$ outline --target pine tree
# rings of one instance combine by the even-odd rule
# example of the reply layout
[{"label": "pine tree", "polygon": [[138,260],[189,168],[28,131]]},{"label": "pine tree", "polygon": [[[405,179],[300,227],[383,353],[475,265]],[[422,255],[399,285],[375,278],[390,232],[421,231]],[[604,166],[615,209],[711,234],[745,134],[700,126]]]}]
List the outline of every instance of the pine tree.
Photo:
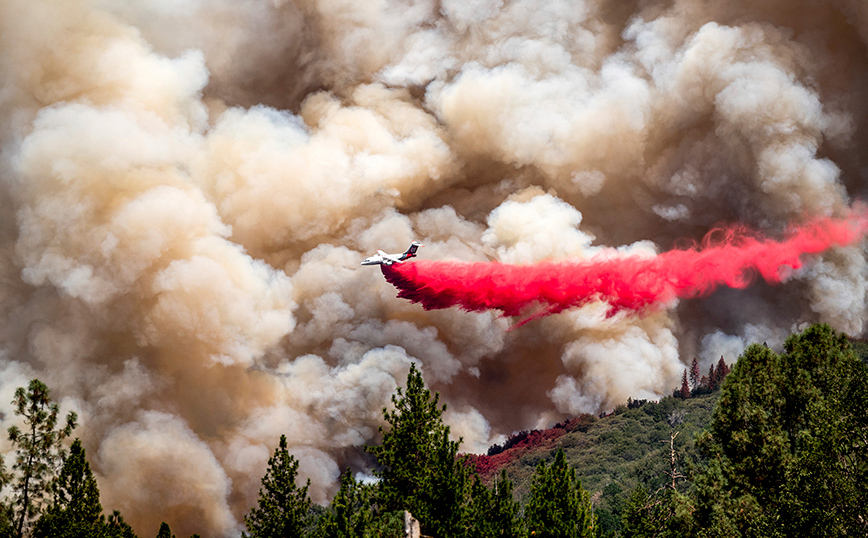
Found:
[{"label": "pine tree", "polygon": [[162,522],[157,535],[156,538],[175,538],[171,531],[170,526],[166,522]]},{"label": "pine tree", "polygon": [[713,362],[709,368],[708,374],[704,377],[707,381],[708,388],[712,391],[716,390],[718,387],[717,374],[715,370],[715,366]]},{"label": "pine tree", "polygon": [[372,525],[371,501],[367,486],[360,484],[355,480],[348,469],[341,478],[340,488],[332,501],[331,506],[324,518],[322,526],[322,538],[364,538],[366,530]]},{"label": "pine tree", "polygon": [[662,518],[659,502],[655,502],[650,496],[646,487],[639,485],[632,491],[623,509],[622,516],[621,536],[632,538],[655,538],[658,534],[659,522]]},{"label": "pine tree", "polygon": [[382,445],[367,447],[368,451],[375,455],[381,469],[374,472],[380,479],[377,486],[376,499],[381,511],[409,510],[420,522],[423,534],[440,537],[456,536],[461,532],[464,516],[464,504],[469,473],[463,459],[457,459],[459,442],[450,441],[448,427],[443,424],[442,415],[447,406],[438,407],[439,394],[431,396],[415,364],[411,364],[405,390],[399,388],[392,398],[394,410],[383,409],[386,422],[391,426],[386,432],[382,427],[383,437]]},{"label": "pine tree", "polygon": [[493,490],[485,486],[476,475],[470,488],[467,524],[465,535],[472,538],[518,537],[524,534],[519,517],[519,505],[513,498],[513,484],[507,477],[505,471],[501,471],[500,479],[495,481]]},{"label": "pine tree", "polygon": [[698,361],[697,361],[696,357],[694,357],[691,364],[690,371],[690,385],[692,390],[696,390],[699,386],[701,373]]},{"label": "pine tree", "polygon": [[717,368],[715,373],[717,378],[716,383],[719,388],[722,384],[724,379],[730,371],[729,367],[724,360],[723,356],[721,356],[717,364]]},{"label": "pine tree", "polygon": [[98,537],[104,534],[104,524],[96,479],[90,469],[80,439],[77,438],[73,443],[56,480],[52,486],[54,494],[54,502],[36,523],[32,537],[58,538],[65,537],[73,538]]},{"label": "pine tree", "polygon": [[765,346],[755,345],[748,347],[736,363],[724,384],[709,432],[699,443],[710,457],[708,468],[696,478],[697,516],[700,526],[724,534],[736,533],[749,536],[852,536],[868,534],[868,458],[865,442],[868,436],[868,369],[852,352],[845,336],[837,334],[826,325],[813,325],[800,334],[789,337],[780,356]]},{"label": "pine tree", "polygon": [[506,471],[502,470],[499,479],[495,481],[492,501],[493,505],[488,517],[493,523],[493,527],[495,531],[495,536],[499,536],[504,538],[511,537],[517,537],[523,534],[523,522],[519,516],[520,506],[518,502],[514,499],[513,484],[507,477]]},{"label": "pine tree", "polygon": [[64,456],[62,442],[69,436],[76,425],[77,415],[73,412],[68,413],[64,428],[57,429],[59,406],[51,401],[49,388],[36,378],[30,382],[27,390],[19,386],[12,402],[15,407],[15,414],[25,418],[24,431],[15,426],[8,428],[8,434],[16,453],[16,462],[12,468],[15,475],[13,486],[13,505],[15,524],[15,536],[22,537],[27,523],[40,514],[44,498]]},{"label": "pine tree", "polygon": [[106,534],[107,538],[138,538],[129,524],[125,522],[119,511],[115,510],[107,519],[105,524]]},{"label": "pine tree", "polygon": [[558,450],[552,465],[548,468],[543,460],[539,463],[532,479],[530,500],[525,508],[526,525],[534,537],[551,538],[589,538],[595,535],[596,519],[592,509],[588,492],[582,488],[580,481],[575,474],[575,470],[568,465],[562,450]]},{"label": "pine tree", "polygon": [[470,497],[468,505],[468,513],[466,535],[481,538],[488,538],[495,535],[488,516],[491,509],[493,496],[491,491],[482,483],[478,475],[474,476],[470,489]]},{"label": "pine tree", "polygon": [[690,388],[688,384],[687,373],[686,368],[683,373],[681,387],[677,394],[683,399],[686,399],[690,397],[691,393]]},{"label": "pine tree", "polygon": [[682,494],[670,488],[662,489],[651,495],[641,484],[631,494],[625,505],[622,515],[622,525],[620,535],[625,538],[684,538],[694,536],[704,536],[701,529],[696,528],[693,516],[694,508],[691,497]]},{"label": "pine tree", "polygon": [[[0,502],[0,537],[7,538],[15,536],[14,515],[13,506],[5,499]],[[0,454],[0,490],[10,484],[12,478],[11,474],[7,472],[4,458]]]},{"label": "pine tree", "polygon": [[296,484],[299,462],[288,452],[286,436],[281,435],[278,447],[268,462],[268,469],[262,480],[258,504],[244,519],[249,535],[242,533],[242,536],[254,538],[288,538],[303,537],[311,504],[307,494],[310,480],[300,489]]}]

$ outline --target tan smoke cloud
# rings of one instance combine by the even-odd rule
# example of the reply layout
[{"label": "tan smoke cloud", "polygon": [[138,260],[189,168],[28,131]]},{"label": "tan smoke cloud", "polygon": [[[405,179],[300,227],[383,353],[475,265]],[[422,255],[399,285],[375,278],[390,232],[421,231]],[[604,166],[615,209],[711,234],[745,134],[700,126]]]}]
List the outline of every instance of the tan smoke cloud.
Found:
[{"label": "tan smoke cloud", "polygon": [[858,336],[865,330],[866,260],[862,247],[832,250],[779,286],[727,291],[643,316],[605,316],[605,305],[594,304],[509,330],[514,320],[450,310],[428,312],[399,300],[376,268],[358,266],[376,248],[398,253],[414,238],[426,243],[421,256],[520,263],[622,252],[650,255],[670,248],[681,238],[699,238],[718,222],[745,222],[773,235],[807,214],[836,214],[864,195],[865,84],[868,80],[868,7],[854,1],[609,2],[461,0],[367,3],[306,0],[209,1],[7,0],[0,4],[0,352],[2,427],[12,424],[11,394],[35,375],[49,384],[64,407],[81,413],[81,435],[100,480],[104,507],[120,509],[141,535],[153,534],[163,519],[180,535],[236,536],[279,436],[285,433],[316,502],[327,502],[342,468],[369,471],[361,446],[375,440],[391,395],[415,360],[449,407],[445,417],[467,450],[478,451],[518,429],[544,427],[573,413],[606,411],[628,398],[658,398],[676,387],[683,367],[696,355],[704,368],[723,355],[731,362],[751,340],[778,345],[790,329],[819,319]]}]

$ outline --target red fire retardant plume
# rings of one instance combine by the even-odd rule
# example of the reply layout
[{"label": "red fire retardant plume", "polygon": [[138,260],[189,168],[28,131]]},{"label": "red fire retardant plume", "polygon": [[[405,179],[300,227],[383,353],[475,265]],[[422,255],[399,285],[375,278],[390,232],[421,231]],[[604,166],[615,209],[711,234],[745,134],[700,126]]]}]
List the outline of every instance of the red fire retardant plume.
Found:
[{"label": "red fire retardant plume", "polygon": [[612,252],[579,261],[552,261],[529,265],[511,265],[494,262],[473,262],[421,260],[381,267],[386,279],[399,290],[398,296],[420,304],[427,310],[457,306],[469,311],[501,310],[506,316],[521,316],[531,310],[538,311],[525,321],[596,301],[608,302],[610,315],[623,311],[640,311],[670,303],[677,298],[691,298],[707,295],[721,285],[743,289],[759,275],[769,283],[779,283],[803,263],[802,256],[820,253],[831,247],[851,245],[861,239],[868,230],[868,213],[861,207],[845,218],[820,218],[791,229],[781,241],[764,238],[741,227],[712,230],[699,244],[649,257],[637,255],[627,256]]}]

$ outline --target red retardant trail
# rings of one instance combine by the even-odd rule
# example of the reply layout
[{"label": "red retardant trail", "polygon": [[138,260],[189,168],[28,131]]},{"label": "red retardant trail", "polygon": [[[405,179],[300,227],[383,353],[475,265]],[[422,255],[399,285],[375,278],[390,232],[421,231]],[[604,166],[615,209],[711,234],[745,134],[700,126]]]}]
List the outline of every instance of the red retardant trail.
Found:
[{"label": "red retardant trail", "polygon": [[781,241],[764,238],[741,227],[712,230],[699,245],[669,251],[655,256],[625,255],[611,252],[580,261],[554,261],[528,265],[511,265],[494,262],[472,262],[423,260],[381,267],[385,278],[399,290],[398,296],[420,304],[427,310],[457,306],[469,311],[501,310],[506,316],[519,316],[541,306],[543,310],[518,323],[597,301],[608,302],[610,316],[622,311],[640,311],[669,303],[677,298],[689,298],[707,295],[722,285],[740,289],[748,286],[758,274],[769,283],[779,283],[802,264],[802,255],[820,253],[834,246],[846,246],[859,241],[868,231],[868,212],[861,207],[851,211],[847,218],[820,218],[791,229]]}]

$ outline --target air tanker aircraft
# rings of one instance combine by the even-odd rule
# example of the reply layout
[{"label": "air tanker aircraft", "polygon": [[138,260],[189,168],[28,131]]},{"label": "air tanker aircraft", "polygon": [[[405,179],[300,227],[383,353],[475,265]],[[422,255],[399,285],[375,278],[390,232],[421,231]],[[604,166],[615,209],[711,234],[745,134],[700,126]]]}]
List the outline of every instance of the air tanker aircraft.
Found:
[{"label": "air tanker aircraft", "polygon": [[377,250],[377,254],[367,258],[360,265],[384,265],[389,266],[395,263],[401,263],[409,258],[416,257],[416,250],[423,245],[417,241],[413,241],[409,247],[404,253],[398,254],[388,254],[381,250]]}]

